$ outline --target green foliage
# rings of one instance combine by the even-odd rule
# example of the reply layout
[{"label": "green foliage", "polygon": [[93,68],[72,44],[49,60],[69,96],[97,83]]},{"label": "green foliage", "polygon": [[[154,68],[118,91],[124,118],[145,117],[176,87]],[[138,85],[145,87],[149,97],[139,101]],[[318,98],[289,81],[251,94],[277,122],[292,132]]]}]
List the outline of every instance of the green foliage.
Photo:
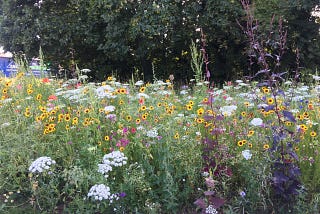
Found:
[{"label": "green foliage", "polygon": [[[232,79],[247,73],[247,57],[243,55],[246,43],[236,20],[242,21],[243,13],[239,1],[230,0],[226,1],[209,1],[205,0],[195,1],[159,0],[145,2],[141,4],[139,0],[126,1],[72,0],[47,0],[37,5],[34,1],[20,0],[3,0],[0,10],[3,15],[0,20],[0,42],[6,49],[15,53],[23,52],[30,58],[38,55],[40,45],[46,54],[45,62],[50,62],[53,71],[58,71],[58,65],[62,65],[70,74],[73,69],[73,60],[79,67],[91,69],[90,78],[103,80],[108,74],[117,72],[123,79],[130,79],[135,67],[143,73],[146,80],[152,80],[152,63],[156,68],[156,76],[162,80],[174,72],[175,79],[185,83],[194,75],[190,66],[191,56],[188,52],[190,45],[190,39],[195,40],[201,38],[194,29],[201,27],[206,35],[207,51],[210,63],[209,70],[214,71],[212,77],[217,83]],[[299,47],[301,66],[314,70],[319,63],[319,23],[315,23],[315,17],[310,17],[310,13],[317,3],[316,1],[263,1],[252,1],[255,7],[255,14],[261,24],[268,28],[272,14],[277,18],[281,16],[288,31],[287,47],[288,51],[282,62],[283,68],[296,67],[295,61],[296,55],[295,50]],[[211,60],[210,56],[215,56],[216,60]]]}]

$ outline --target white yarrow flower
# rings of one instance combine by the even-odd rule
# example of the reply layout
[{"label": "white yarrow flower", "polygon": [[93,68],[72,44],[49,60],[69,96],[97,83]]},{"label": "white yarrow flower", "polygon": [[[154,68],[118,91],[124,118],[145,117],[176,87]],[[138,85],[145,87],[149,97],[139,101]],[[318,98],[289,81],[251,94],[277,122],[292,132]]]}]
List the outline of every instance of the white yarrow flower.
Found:
[{"label": "white yarrow flower", "polygon": [[29,172],[36,173],[43,173],[41,172],[45,171],[49,170],[52,164],[56,164],[56,162],[49,157],[43,156],[45,157],[40,157],[34,161],[32,163],[29,168]]},{"label": "white yarrow flower", "polygon": [[243,157],[247,160],[251,159],[252,155],[251,151],[249,150],[246,150],[242,151],[242,153]]},{"label": "white yarrow flower", "polygon": [[250,123],[251,125],[258,126],[262,126],[263,124],[263,120],[260,118],[253,118]]},{"label": "white yarrow flower", "polygon": [[109,105],[111,106],[106,106],[104,109],[105,112],[113,112],[115,110],[115,106]]},{"label": "white yarrow flower", "polygon": [[103,159],[102,164],[98,164],[98,172],[99,172],[104,175],[105,175],[106,179],[108,176],[108,172],[112,171],[112,167],[116,167],[125,165],[127,162],[128,157],[125,157],[123,153],[119,151],[114,151],[105,155],[104,155]]}]

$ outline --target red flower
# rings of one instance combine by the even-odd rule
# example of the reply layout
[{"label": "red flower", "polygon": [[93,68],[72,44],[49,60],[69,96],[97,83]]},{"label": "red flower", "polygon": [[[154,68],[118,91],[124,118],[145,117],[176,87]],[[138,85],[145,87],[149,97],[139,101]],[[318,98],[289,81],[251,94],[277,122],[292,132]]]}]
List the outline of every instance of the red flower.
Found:
[{"label": "red flower", "polygon": [[51,95],[48,97],[48,101],[53,101],[58,99],[57,96],[53,95]]},{"label": "red flower", "polygon": [[50,82],[49,78],[43,78],[42,81],[44,83],[49,83]]},{"label": "red flower", "polygon": [[134,127],[132,128],[131,129],[131,133],[134,133],[132,134],[136,133],[136,129]]}]

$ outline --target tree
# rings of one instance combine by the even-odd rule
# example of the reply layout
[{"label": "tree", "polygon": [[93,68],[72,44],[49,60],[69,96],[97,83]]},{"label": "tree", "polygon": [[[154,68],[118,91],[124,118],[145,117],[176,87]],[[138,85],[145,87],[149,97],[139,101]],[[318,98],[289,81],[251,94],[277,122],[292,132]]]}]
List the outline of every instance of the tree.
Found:
[{"label": "tree", "polygon": [[[154,71],[158,78],[164,79],[173,74],[184,83],[193,77],[190,61],[189,48],[192,40],[200,39],[200,34],[194,30],[201,27],[206,36],[206,50],[209,55],[209,68],[215,81],[224,81],[247,74],[248,61],[245,55],[246,40],[236,20],[242,21],[244,15],[239,0],[228,0],[222,1],[200,0],[189,1],[183,0],[152,0],[146,1],[132,0],[44,0],[40,2],[35,0],[2,0],[0,4],[3,15],[0,21],[0,42],[4,45],[5,49],[15,53],[22,52],[30,57],[37,56],[40,45],[47,60],[54,67],[61,65],[74,71],[75,64],[92,70],[91,76],[96,79],[103,79],[112,73],[116,73],[125,79],[129,78],[134,70],[138,70],[143,73],[146,80],[151,80]],[[282,62],[283,67],[290,66],[295,63],[295,48],[300,48],[301,65],[307,65],[313,68],[319,63],[319,26],[310,15],[311,10],[316,6],[315,1],[307,0],[302,1],[294,0],[286,1],[274,0],[270,1],[254,0],[255,13],[262,25],[268,26],[273,13],[284,20],[288,30],[288,53],[284,58]]]}]

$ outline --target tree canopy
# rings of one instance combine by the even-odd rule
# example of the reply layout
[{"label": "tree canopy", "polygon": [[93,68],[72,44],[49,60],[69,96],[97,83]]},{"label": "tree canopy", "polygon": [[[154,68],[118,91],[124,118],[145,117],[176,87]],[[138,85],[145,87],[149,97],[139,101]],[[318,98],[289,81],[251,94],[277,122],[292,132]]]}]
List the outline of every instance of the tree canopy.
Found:
[{"label": "tree canopy", "polygon": [[[91,69],[93,78],[102,79],[111,73],[116,73],[123,78],[129,78],[135,69],[144,74],[146,79],[151,79],[154,71],[158,78],[167,78],[171,73],[183,82],[193,77],[193,73],[190,65],[190,49],[191,41],[197,41],[201,38],[197,28],[201,28],[205,34],[206,50],[209,56],[209,66],[213,79],[220,80],[228,80],[248,73],[248,61],[245,52],[248,42],[237,21],[245,24],[245,14],[239,0],[223,0],[219,1],[201,0],[152,0],[148,1],[134,0],[47,0],[40,1],[31,0],[2,0],[0,4],[0,43],[9,51],[16,53],[22,52],[30,57],[37,56],[40,46],[43,50],[46,61],[51,63],[54,68],[60,64],[67,68],[76,63],[79,67]],[[250,2],[254,9],[255,16],[261,24],[261,28],[267,28],[273,15],[277,18],[281,17],[288,32],[287,43],[287,53],[284,57],[283,67],[291,67],[295,60],[296,49],[299,48],[301,65],[312,70],[319,65],[320,58],[319,25],[311,15],[311,11],[319,2],[308,0],[291,0],[287,1],[275,0],[254,0]],[[201,47],[201,41],[197,43],[199,51]]]}]

